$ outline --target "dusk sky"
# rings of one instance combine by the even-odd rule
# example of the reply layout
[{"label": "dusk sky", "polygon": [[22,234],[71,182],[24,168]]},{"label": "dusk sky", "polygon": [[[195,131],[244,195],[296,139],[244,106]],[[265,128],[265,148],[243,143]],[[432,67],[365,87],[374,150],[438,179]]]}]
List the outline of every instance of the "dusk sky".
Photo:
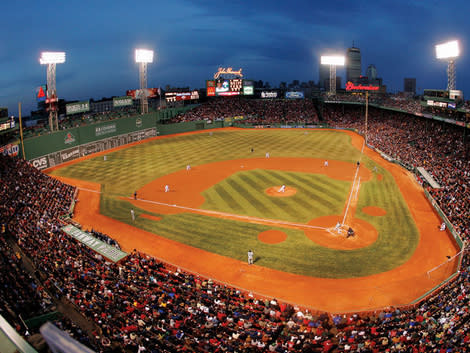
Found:
[{"label": "dusk sky", "polygon": [[[470,56],[467,52],[467,40],[470,36],[470,4],[469,0],[443,1],[429,0],[271,1],[261,0],[239,1],[189,1],[183,0],[161,1],[95,1],[6,1],[2,3],[2,35],[0,39],[0,61],[2,68],[0,83],[0,107],[6,106],[11,114],[18,114],[18,102],[22,102],[22,114],[27,115],[36,108],[35,88],[46,83],[46,67],[39,64],[40,51],[65,51],[67,55],[66,63],[57,65],[57,95],[67,100],[80,100],[125,95],[126,90],[139,88],[138,67],[134,60],[134,49],[138,47],[155,50],[155,60],[148,68],[148,87],[183,86],[201,89],[220,67],[242,68],[245,78],[267,81],[273,86],[278,86],[280,82],[319,80],[319,61],[321,55],[332,53],[344,54],[353,42],[361,50],[363,75],[369,64],[374,64],[388,90],[394,92],[403,90],[403,77],[416,77],[419,92],[424,88],[446,89],[446,62],[435,59],[434,45],[453,39],[460,40],[461,56],[456,62],[457,74],[457,89],[463,90],[466,99],[470,98]],[[342,87],[345,83],[345,69],[338,69],[337,75],[342,77]]]}]

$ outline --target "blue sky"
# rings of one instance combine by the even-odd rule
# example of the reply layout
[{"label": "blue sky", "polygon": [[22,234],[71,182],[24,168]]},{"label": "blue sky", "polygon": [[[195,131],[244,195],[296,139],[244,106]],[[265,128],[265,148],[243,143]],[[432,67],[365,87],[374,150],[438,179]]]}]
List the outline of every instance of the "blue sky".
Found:
[{"label": "blue sky", "polygon": [[[276,86],[282,81],[319,81],[319,59],[322,54],[333,52],[344,53],[352,44],[361,49],[363,74],[369,64],[374,64],[390,91],[395,92],[403,89],[403,77],[416,77],[418,89],[431,88],[446,89],[446,63],[435,59],[434,45],[452,39],[460,40],[461,56],[457,61],[457,88],[463,90],[466,98],[470,97],[470,57],[466,50],[470,29],[469,19],[470,1],[403,0],[260,1],[194,1],[180,0],[164,1],[88,1],[27,1],[2,2],[3,34],[0,38],[0,62],[2,69],[0,84],[0,106],[8,106],[10,113],[17,114],[18,101],[22,102],[24,116],[36,108],[35,87],[46,83],[46,68],[38,63],[41,51],[67,51],[67,62],[57,66],[57,89],[59,97],[70,100],[106,97],[124,95],[126,90],[138,87],[138,68],[133,59],[134,48],[141,47],[155,50],[155,62],[148,67],[148,87],[160,87],[167,85],[201,88],[220,66],[225,67],[242,68],[246,78],[267,81]],[[339,69],[337,73],[345,84],[345,72]]]}]

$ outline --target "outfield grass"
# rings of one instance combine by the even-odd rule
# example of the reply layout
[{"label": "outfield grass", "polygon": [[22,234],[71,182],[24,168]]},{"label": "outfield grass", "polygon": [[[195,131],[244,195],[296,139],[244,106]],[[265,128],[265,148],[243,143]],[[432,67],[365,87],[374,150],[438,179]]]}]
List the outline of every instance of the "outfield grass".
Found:
[{"label": "outfield grass", "polygon": [[[374,225],[379,230],[379,237],[375,243],[363,249],[349,250],[335,250],[322,247],[309,240],[302,231],[260,225],[193,214],[165,215],[153,214],[163,218],[159,222],[137,217],[135,224],[130,219],[129,210],[132,206],[128,201],[120,200],[118,196],[131,196],[134,191],[159,177],[185,168],[188,163],[195,166],[211,162],[243,158],[263,158],[267,151],[274,157],[306,157],[345,161],[353,163],[359,159],[361,153],[350,145],[350,136],[339,131],[286,130],[246,131],[218,131],[160,139],[108,154],[107,162],[103,161],[103,157],[98,157],[56,170],[53,174],[96,182],[102,184],[101,213],[120,221],[186,244],[222,255],[245,261],[248,248],[254,249],[256,264],[288,272],[310,276],[333,278],[345,278],[369,275],[390,270],[406,262],[417,246],[419,235],[408,209],[391,175],[379,166],[379,172],[384,176],[380,182],[375,176],[371,181],[362,183],[356,216]],[[306,222],[311,219],[330,214],[341,214],[351,183],[334,180],[322,175],[256,169],[237,173],[202,193],[206,200],[202,208],[261,217]],[[282,184],[281,180],[287,180],[303,192],[286,199],[276,199],[261,195],[254,200],[254,193],[257,186]],[[285,242],[273,245],[263,243],[257,240],[258,233],[270,229],[283,230],[288,236]],[[362,206],[380,206],[388,211],[386,216],[374,217],[361,212]],[[364,156],[361,162],[371,170],[374,163]],[[151,212],[136,209],[136,215]],[[225,196],[230,189],[230,197]]]}]

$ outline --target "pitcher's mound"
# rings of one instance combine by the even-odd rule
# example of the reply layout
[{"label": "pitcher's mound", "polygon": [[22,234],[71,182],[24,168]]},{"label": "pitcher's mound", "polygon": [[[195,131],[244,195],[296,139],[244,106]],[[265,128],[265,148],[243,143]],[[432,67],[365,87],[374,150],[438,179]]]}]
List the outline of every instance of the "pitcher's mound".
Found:
[{"label": "pitcher's mound", "polygon": [[284,191],[280,191],[281,187],[281,185],[277,186],[274,186],[267,189],[265,191],[266,194],[273,197],[287,197],[296,194],[297,191],[298,190],[292,187],[286,186]]}]

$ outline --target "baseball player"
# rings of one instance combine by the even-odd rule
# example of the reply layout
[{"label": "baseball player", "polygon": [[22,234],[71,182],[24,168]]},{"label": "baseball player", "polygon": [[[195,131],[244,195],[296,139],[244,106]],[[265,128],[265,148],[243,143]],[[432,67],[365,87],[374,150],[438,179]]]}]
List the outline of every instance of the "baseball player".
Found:
[{"label": "baseball player", "polygon": [[341,233],[341,229],[340,226],[341,228],[341,223],[338,221],[334,228],[334,229],[337,233]]},{"label": "baseball player", "polygon": [[324,162],[324,166],[327,167],[328,167],[329,163],[328,160],[325,160]]},{"label": "baseball player", "polygon": [[266,158],[270,158],[270,153],[268,152],[266,152],[266,156],[265,154]]},{"label": "baseball player", "polygon": [[285,192],[286,186],[284,185],[282,185],[278,191],[279,192],[285,193],[283,192]]},{"label": "baseball player", "polygon": [[170,190],[169,185],[165,185],[165,192],[169,192]]},{"label": "baseball player", "polygon": [[248,263],[249,265],[253,264],[253,251],[250,249],[247,254],[248,256]]},{"label": "baseball player", "polygon": [[135,221],[135,214],[133,209],[130,210],[132,220]]}]

